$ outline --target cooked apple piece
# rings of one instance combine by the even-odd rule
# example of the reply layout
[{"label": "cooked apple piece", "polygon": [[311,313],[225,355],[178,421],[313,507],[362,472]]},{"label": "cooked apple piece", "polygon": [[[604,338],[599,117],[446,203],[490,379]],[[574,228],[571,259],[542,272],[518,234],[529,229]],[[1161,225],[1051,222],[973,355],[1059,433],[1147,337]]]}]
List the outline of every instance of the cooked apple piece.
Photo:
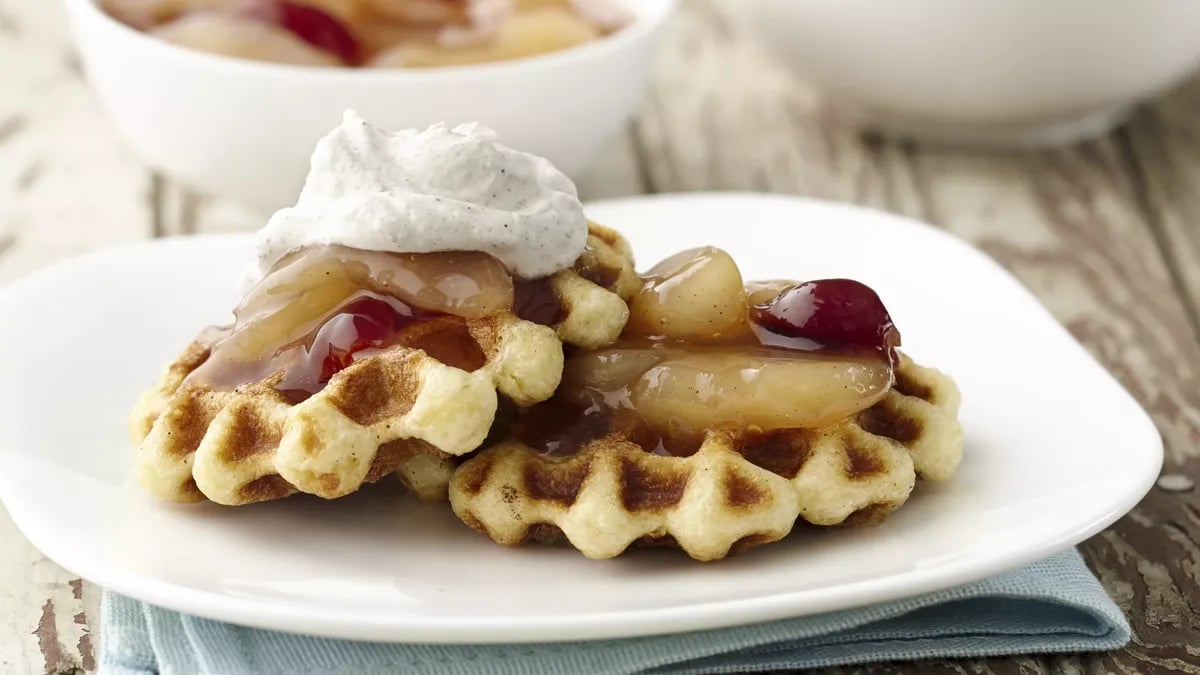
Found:
[{"label": "cooked apple piece", "polygon": [[388,20],[404,24],[415,23],[443,24],[448,23],[466,23],[469,19],[467,2],[447,2],[443,0],[371,0],[369,7],[372,12]]},{"label": "cooked apple piece", "polygon": [[379,52],[367,65],[373,67],[385,68],[406,67],[437,67],[516,59],[565,49],[597,39],[601,34],[586,21],[567,8],[556,6],[545,6],[521,11],[506,17],[501,16],[494,26],[485,25],[468,28],[453,23],[433,36],[397,43]]},{"label": "cooked apple piece", "polygon": [[591,352],[584,352],[569,359],[565,367],[560,390],[582,403],[590,402],[588,390],[605,394],[621,395],[623,389],[631,387],[650,369],[664,359],[664,354],[645,349],[609,349]]},{"label": "cooked apple piece", "polygon": [[627,330],[631,335],[662,336],[676,339],[703,342],[727,339],[747,330],[747,302],[742,277],[736,264],[725,251],[712,247],[705,247],[682,252],[661,262],[649,271],[643,287],[631,301],[631,313]]},{"label": "cooked apple piece", "polygon": [[318,66],[338,66],[343,64],[333,53],[315,47],[286,29],[260,20],[212,11],[198,11],[188,13],[151,31],[155,35],[167,41],[187,47],[221,55],[288,64]]},{"label": "cooked apple piece", "polygon": [[310,333],[320,320],[362,288],[348,273],[346,267],[337,259],[312,260],[310,256],[303,256],[268,276],[248,293],[234,313],[237,320],[236,331],[222,344],[222,351],[232,359],[248,362],[268,357],[281,348]]},{"label": "cooked apple piece", "polygon": [[302,249],[287,256],[261,281],[249,291],[234,313],[237,320],[236,329],[222,349],[231,359],[249,361],[264,358],[311,332],[318,323],[354,295],[366,291],[394,297],[414,308],[469,318],[478,318],[511,308],[513,303],[513,285],[511,276],[500,262],[487,254],[472,252],[401,254],[329,246]]},{"label": "cooked apple piece", "polygon": [[416,307],[468,318],[480,318],[513,307],[514,291],[512,277],[501,262],[488,254],[479,252],[460,252],[399,254],[342,249],[339,257],[348,262],[358,261],[365,265],[370,277],[361,279],[362,283],[380,292],[393,295]]},{"label": "cooked apple piece", "polygon": [[787,428],[810,428],[826,425],[870,407],[885,395],[891,383],[891,370],[887,362],[877,358],[802,354],[765,356],[751,352],[729,350],[695,353],[672,357],[649,369],[634,386],[632,402],[648,423],[662,430],[687,430],[758,427],[765,430]]},{"label": "cooked apple piece", "polygon": [[756,305],[768,303],[778,297],[785,291],[798,285],[798,282],[790,280],[769,280],[765,281],[751,281],[746,283],[745,288],[749,305]]},{"label": "cooked apple piece", "polygon": [[499,60],[512,59],[565,49],[597,39],[600,35],[594,28],[568,8],[547,6],[518,13],[501,23],[495,41],[495,58]]}]

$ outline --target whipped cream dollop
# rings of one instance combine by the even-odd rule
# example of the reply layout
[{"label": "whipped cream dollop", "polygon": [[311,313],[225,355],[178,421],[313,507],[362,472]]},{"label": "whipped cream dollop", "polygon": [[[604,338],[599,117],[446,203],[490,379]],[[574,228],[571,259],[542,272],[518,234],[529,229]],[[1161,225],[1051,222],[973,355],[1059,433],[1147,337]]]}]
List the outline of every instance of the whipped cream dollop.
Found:
[{"label": "whipped cream dollop", "polygon": [[318,143],[312,157],[310,172],[296,205],[276,212],[257,236],[257,281],[287,253],[306,246],[336,244],[360,249],[395,252],[483,251],[499,259],[515,276],[541,278],[572,266],[586,246],[587,222],[574,183],[545,159],[502,146],[493,131],[474,123],[451,128],[441,123],[424,130],[387,131],[367,123],[353,111],[347,111],[341,124]]}]

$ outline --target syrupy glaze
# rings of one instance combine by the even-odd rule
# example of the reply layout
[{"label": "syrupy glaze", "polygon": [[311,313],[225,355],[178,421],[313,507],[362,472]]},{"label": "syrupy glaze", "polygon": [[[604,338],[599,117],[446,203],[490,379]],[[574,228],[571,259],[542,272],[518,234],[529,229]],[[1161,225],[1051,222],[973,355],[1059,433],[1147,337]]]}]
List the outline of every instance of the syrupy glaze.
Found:
[{"label": "syrupy glaze", "polygon": [[523,280],[517,283],[514,289],[514,313],[522,319],[544,325],[555,325],[565,318],[566,310],[553,287],[553,276],[534,280]]},{"label": "syrupy glaze", "polygon": [[252,288],[234,311],[234,324],[205,331],[198,339],[211,348],[211,356],[187,378],[189,382],[227,391],[283,372],[276,388],[296,403],[321,390],[336,373],[360,359],[396,345],[419,348],[445,364],[470,371],[480,368],[486,359],[469,333],[467,321],[515,310],[514,298],[534,298],[531,320],[549,318],[558,301],[552,290],[537,283],[514,279],[497,259],[479,252],[400,254],[327,246],[297,250],[279,262],[265,278]]},{"label": "syrupy glaze", "polygon": [[891,387],[893,376],[889,360],[862,354],[841,354],[823,350],[803,351],[748,345],[676,345],[628,340],[610,349],[576,354],[568,360],[562,385],[551,403],[522,415],[515,433],[520,440],[551,455],[570,454],[592,439],[614,432],[641,445],[645,450],[661,454],[689,455],[698,449],[707,433],[719,431],[736,434],[784,429],[820,427],[855,414],[879,401]]},{"label": "syrupy glaze", "polygon": [[[567,362],[562,384],[552,402],[520,416],[514,434],[523,442],[553,456],[570,455],[591,440],[613,432],[636,443],[648,452],[686,456],[697,450],[708,432],[756,433],[782,429],[821,427],[853,415],[878,402],[892,386],[894,349],[900,338],[873,292],[858,283],[835,280],[805,284],[789,281],[744,283],[736,265],[724,251],[710,248],[682,252],[655,267],[645,276],[642,290],[631,301],[631,319],[619,343],[608,349],[574,354]],[[855,326],[853,315],[873,325]]]}]

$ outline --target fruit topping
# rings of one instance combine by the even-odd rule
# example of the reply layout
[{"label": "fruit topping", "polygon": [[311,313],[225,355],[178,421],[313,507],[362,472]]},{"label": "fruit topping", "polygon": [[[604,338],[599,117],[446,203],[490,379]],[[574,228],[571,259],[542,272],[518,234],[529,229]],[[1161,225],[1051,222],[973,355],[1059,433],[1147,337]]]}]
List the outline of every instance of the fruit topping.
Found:
[{"label": "fruit topping", "polygon": [[170,43],[198,50],[226,56],[271,62],[310,66],[329,67],[341,65],[340,59],[330,52],[316,47],[276,24],[244,15],[213,11],[195,11],[186,13],[171,21],[153,28],[150,33]]},{"label": "fruit topping", "polygon": [[319,390],[337,373],[350,366],[361,352],[387,346],[403,329],[419,320],[432,316],[427,312],[416,310],[397,300],[370,294],[361,296],[343,307],[322,324],[306,345],[299,345],[293,349],[295,361],[287,366],[284,377],[277,387],[292,399],[304,398]]},{"label": "fruit topping", "polygon": [[311,395],[363,353],[390,346],[405,345],[421,349],[445,364],[471,371],[481,366],[484,358],[466,329],[466,320],[484,317],[513,308],[514,280],[499,261],[483,253],[465,252],[397,254],[328,246],[302,249],[284,258],[244,298],[236,309],[234,326],[204,333],[205,343],[213,349],[210,358],[188,378],[213,387],[229,389],[262,379],[282,370],[286,373],[279,389]]},{"label": "fruit topping", "polygon": [[357,359],[388,347],[402,345],[422,350],[446,364],[471,371],[482,366],[484,357],[470,336],[463,320],[411,307],[394,298],[367,293],[356,298],[336,311],[310,338],[281,354],[288,362],[284,367],[284,376],[276,388],[294,402],[304,400],[324,387],[333,376],[352,365]]},{"label": "fruit topping", "polygon": [[630,302],[631,317],[621,340],[611,348],[575,354],[567,362],[554,404],[520,418],[517,437],[546,453],[559,456],[577,451],[590,441],[614,434],[653,453],[684,455],[697,451],[708,432],[757,433],[783,429],[818,428],[837,423],[877,404],[893,384],[893,348],[899,345],[899,334],[876,293],[859,282],[837,279],[801,283],[782,280],[744,283],[738,267],[726,252],[709,247],[685,251],[659,263],[643,279],[643,286]]},{"label": "fruit topping", "polygon": [[626,329],[627,334],[699,342],[722,340],[748,334],[746,322],[747,306],[746,294],[739,269],[727,252],[713,247],[705,247],[682,252],[663,261],[651,269],[645,277],[643,287],[630,302],[630,319]]},{"label": "fruit topping", "polygon": [[355,37],[345,25],[331,14],[321,9],[308,4],[286,0],[257,0],[249,10],[249,14],[257,18],[280,26],[311,45],[337,55],[345,64],[354,64],[359,61],[361,50]]},{"label": "fruit topping", "polygon": [[891,383],[892,373],[888,364],[878,359],[816,353],[767,353],[763,350],[719,348],[710,351],[692,350],[672,356],[646,371],[631,387],[631,399],[635,408],[650,426],[674,434],[697,435],[707,430],[759,428],[763,430],[819,427],[853,414],[873,404],[886,393]]},{"label": "fruit topping", "polygon": [[847,279],[826,279],[802,283],[788,289],[773,299],[753,306],[752,314],[753,322],[772,333],[786,337],[806,339],[831,348],[862,348],[875,350],[885,353],[900,345],[900,335],[879,296],[869,287],[859,282]]}]

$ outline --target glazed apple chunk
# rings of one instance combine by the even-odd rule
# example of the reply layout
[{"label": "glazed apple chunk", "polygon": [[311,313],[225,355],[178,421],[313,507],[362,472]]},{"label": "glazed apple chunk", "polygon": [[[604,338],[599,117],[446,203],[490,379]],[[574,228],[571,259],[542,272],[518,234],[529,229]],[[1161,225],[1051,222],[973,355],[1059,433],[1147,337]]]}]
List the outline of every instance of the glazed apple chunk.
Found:
[{"label": "glazed apple chunk", "polygon": [[818,355],[799,357],[721,351],[688,353],[682,350],[645,373],[635,385],[632,394],[637,408],[649,424],[662,428],[680,427],[694,433],[709,427],[774,429],[819,427],[855,413],[878,401],[890,385],[890,368],[879,360]]},{"label": "glazed apple chunk", "polygon": [[645,275],[643,288],[630,302],[630,319],[626,331],[632,335],[667,338],[678,341],[711,342],[723,340],[743,340],[748,329],[746,312],[747,298],[739,268],[727,253],[717,248],[706,247],[679,253],[659,263]]},{"label": "glazed apple chunk", "polygon": [[632,434],[650,451],[684,455],[698,447],[707,431],[740,432],[823,427],[873,406],[889,391],[893,381],[893,352],[900,338],[877,295],[863,284],[849,280],[745,282],[731,256],[719,249],[708,247],[679,253],[650,270],[639,293],[630,301],[631,317],[620,342],[612,348],[579,354],[568,361],[558,397],[588,415],[608,417],[607,426],[639,430]]},{"label": "glazed apple chunk", "polygon": [[234,312],[233,325],[210,330],[202,339],[212,350],[210,358],[189,376],[189,381],[220,389],[230,389],[265,378],[281,370],[285,374],[275,387],[295,402],[319,391],[332,376],[358,359],[392,346],[402,345],[422,349],[447,365],[471,371],[483,366],[484,357],[467,331],[466,320],[485,317],[514,308],[514,280],[499,260],[480,252],[414,253],[403,254],[362,250],[338,246],[323,246],[297,250],[282,260],[260,282],[250,289]]}]

